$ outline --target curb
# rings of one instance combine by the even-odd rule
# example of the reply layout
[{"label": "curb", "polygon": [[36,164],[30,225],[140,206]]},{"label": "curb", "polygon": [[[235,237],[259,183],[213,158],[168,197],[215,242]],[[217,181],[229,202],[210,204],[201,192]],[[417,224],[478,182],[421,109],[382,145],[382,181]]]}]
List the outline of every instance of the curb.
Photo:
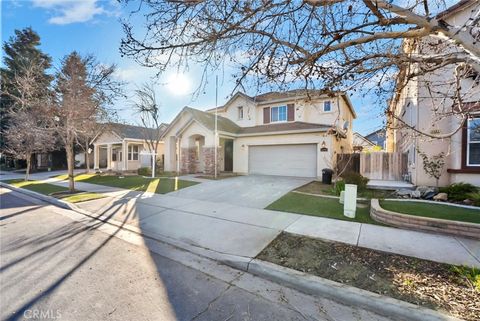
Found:
[{"label": "curb", "polygon": [[70,203],[48,196],[0,182],[0,186],[34,198],[39,199],[62,208],[72,210],[81,214],[127,230],[153,240],[159,241],[204,257],[214,260],[231,267],[286,286],[307,294],[325,297],[337,302],[356,307],[360,307],[384,316],[405,320],[424,321],[462,321],[460,319],[426,308],[344,284],[319,277],[257,259],[216,252],[207,248],[203,248],[153,233],[146,233],[138,228],[127,224],[109,220],[103,216],[97,216]]},{"label": "curb", "polygon": [[283,284],[302,292],[312,295],[321,296],[352,306],[361,307],[384,316],[391,317],[395,319],[422,321],[461,321],[461,319],[446,315],[436,311],[406,302],[340,283],[298,271],[260,260],[254,259],[250,262],[247,272],[261,277],[277,283]]},{"label": "curb", "polygon": [[49,203],[62,208],[77,211],[79,210],[79,208],[72,204],[58,199],[53,197],[42,194],[32,191],[18,187],[2,182],[0,182],[0,187],[3,187],[19,193],[25,194],[26,195]]}]

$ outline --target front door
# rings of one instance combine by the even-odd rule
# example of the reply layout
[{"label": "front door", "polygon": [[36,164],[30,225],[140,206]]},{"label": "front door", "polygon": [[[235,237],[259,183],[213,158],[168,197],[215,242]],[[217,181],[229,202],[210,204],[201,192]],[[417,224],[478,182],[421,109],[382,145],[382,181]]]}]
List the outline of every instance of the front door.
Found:
[{"label": "front door", "polygon": [[226,140],[224,146],[224,154],[225,152],[224,159],[224,170],[228,172],[234,171],[233,170],[233,140]]}]

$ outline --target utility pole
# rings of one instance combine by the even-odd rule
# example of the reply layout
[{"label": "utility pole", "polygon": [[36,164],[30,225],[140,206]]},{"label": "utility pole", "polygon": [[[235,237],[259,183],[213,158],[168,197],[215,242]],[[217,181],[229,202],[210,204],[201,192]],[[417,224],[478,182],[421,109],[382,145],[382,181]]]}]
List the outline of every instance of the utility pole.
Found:
[{"label": "utility pole", "polygon": [[218,144],[217,139],[218,141],[217,121],[218,113],[217,115],[218,99],[218,75],[216,75],[215,90],[215,124],[214,137],[215,135],[214,142],[214,149],[215,147],[214,154],[214,167],[215,165],[214,172],[214,178],[217,179],[217,154]]}]

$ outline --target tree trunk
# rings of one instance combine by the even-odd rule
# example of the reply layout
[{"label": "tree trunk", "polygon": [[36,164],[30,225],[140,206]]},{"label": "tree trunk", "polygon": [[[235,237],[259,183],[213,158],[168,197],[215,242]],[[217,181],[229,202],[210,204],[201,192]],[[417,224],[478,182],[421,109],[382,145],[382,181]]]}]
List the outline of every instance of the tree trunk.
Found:
[{"label": "tree trunk", "polygon": [[89,173],[90,171],[90,167],[89,154],[88,152],[89,148],[88,143],[86,144],[85,155],[85,159],[86,173]]},{"label": "tree trunk", "polygon": [[32,154],[28,154],[27,157],[26,161],[27,163],[25,178],[25,181],[28,181],[29,180],[29,176],[30,172],[31,162]]},{"label": "tree trunk", "polygon": [[69,190],[72,194],[75,190],[74,183],[74,156],[73,145],[71,144],[67,144],[69,145],[65,146],[67,158],[68,177],[69,181]]}]

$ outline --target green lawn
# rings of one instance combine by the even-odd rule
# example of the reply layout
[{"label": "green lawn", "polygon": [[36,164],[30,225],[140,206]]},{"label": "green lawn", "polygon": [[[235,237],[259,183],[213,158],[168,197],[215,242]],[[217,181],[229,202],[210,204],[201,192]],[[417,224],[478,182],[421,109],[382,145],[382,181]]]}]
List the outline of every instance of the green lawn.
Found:
[{"label": "green lawn", "polygon": [[102,198],[106,196],[98,193],[82,192],[78,192],[74,194],[64,194],[61,192],[67,192],[68,188],[38,181],[30,180],[32,181],[25,181],[21,179],[16,179],[12,180],[7,180],[3,182],[12,185],[16,187],[22,188],[36,192],[45,195],[50,195],[68,202],[75,203],[87,201]]},{"label": "green lawn", "polygon": [[[125,176],[121,178],[118,176],[111,176],[105,175],[105,176],[93,174],[80,174],[75,177],[75,181],[101,185],[141,191],[145,191],[163,194],[198,184],[197,182],[183,180],[172,178],[154,178],[154,179],[141,176]],[[66,175],[56,177],[62,179],[66,179]]]},{"label": "green lawn", "polygon": [[76,203],[88,201],[102,198],[106,197],[103,195],[98,193],[86,192],[80,192],[82,193],[78,193],[66,196],[62,195],[61,198],[63,200],[72,203]]},{"label": "green lawn", "polygon": [[380,201],[380,206],[387,210],[405,214],[426,217],[475,223],[480,223],[480,209],[470,209],[446,205],[409,201],[384,201]]},{"label": "green lawn", "polygon": [[326,198],[325,197],[308,195],[291,192],[268,206],[266,209],[280,211],[289,212],[330,218],[348,221],[352,221],[380,225],[371,218],[369,214],[369,205],[360,203],[358,205],[355,218],[353,219],[343,216],[343,204],[339,203],[338,199]]},{"label": "green lawn", "polygon": [[39,181],[25,181],[22,179],[14,179],[12,180],[7,180],[2,182],[4,182],[11,185],[29,190],[40,193],[41,194],[48,195],[52,193],[62,192],[68,190],[68,188],[51,184],[46,183],[42,183]]},{"label": "green lawn", "polygon": [[[339,196],[335,192],[333,184],[329,185],[330,184],[324,184],[319,181],[313,181],[309,183],[296,189],[296,191],[313,194],[322,195]],[[371,199],[372,198],[380,198],[392,197],[394,191],[388,191],[371,189],[367,189],[358,192],[358,197],[363,198]]]}]

